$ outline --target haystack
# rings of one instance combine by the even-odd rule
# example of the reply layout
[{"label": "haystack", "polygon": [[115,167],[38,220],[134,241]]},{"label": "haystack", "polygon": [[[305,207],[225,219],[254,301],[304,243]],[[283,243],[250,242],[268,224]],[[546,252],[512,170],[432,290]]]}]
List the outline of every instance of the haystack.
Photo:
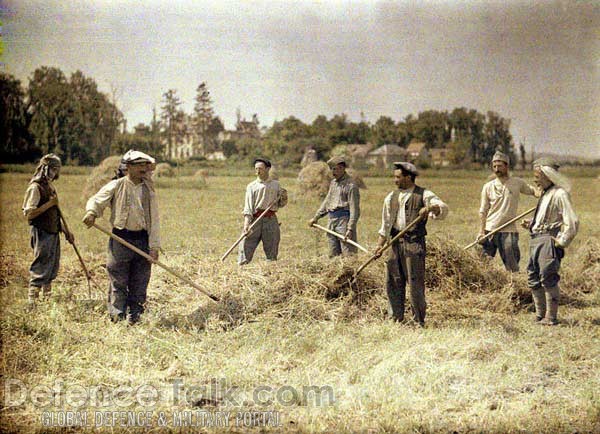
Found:
[{"label": "haystack", "polygon": [[271,168],[269,171],[269,178],[273,180],[279,180],[279,175],[278,171],[275,167],[271,167]]},{"label": "haystack", "polygon": [[367,187],[361,175],[356,170],[349,168],[351,169],[347,169],[347,172],[359,189],[367,189]]},{"label": "haystack", "polygon": [[115,177],[118,168],[121,161],[121,156],[110,156],[105,159],[96,167],[92,171],[86,181],[84,189],[82,193],[84,200],[86,200],[98,191],[103,186]]},{"label": "haystack", "polygon": [[193,176],[195,181],[199,182],[203,184],[207,184],[209,176],[209,173],[207,169],[200,169],[195,172]]},{"label": "haystack", "polygon": [[305,194],[322,197],[326,196],[332,177],[328,165],[322,161],[317,161],[309,164],[301,170],[298,176],[299,194],[305,195]]},{"label": "haystack", "polygon": [[[330,170],[327,164],[321,161],[317,161],[309,164],[301,170],[298,176],[299,190],[301,194],[307,194],[321,197],[325,197],[329,188],[330,183],[333,178]],[[347,171],[348,175],[352,178],[357,186],[361,189],[366,189],[367,187],[362,177],[356,170],[349,168]]]},{"label": "haystack", "polygon": [[173,177],[175,176],[175,172],[173,168],[169,163],[164,162],[156,165],[156,169],[154,171],[154,176],[157,177]]}]

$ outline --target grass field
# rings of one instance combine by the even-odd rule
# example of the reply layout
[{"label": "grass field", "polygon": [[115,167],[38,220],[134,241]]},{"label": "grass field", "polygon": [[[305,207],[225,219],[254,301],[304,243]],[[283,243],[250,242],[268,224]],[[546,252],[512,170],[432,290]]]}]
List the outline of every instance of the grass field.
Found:
[{"label": "grass field", "polygon": [[[600,432],[600,229],[598,223],[600,182],[594,173],[569,173],[574,184],[572,199],[582,226],[563,263],[565,300],[559,311],[560,327],[537,326],[526,302],[525,273],[507,277],[497,258],[493,262],[479,261],[474,253],[463,254],[460,247],[473,240],[477,231],[479,194],[488,173],[430,173],[417,180],[447,202],[451,211],[446,221],[428,223],[431,269],[436,269],[435,287],[429,278],[427,328],[421,329],[387,320],[382,259],[365,271],[362,294],[331,291],[336,275],[359,265],[367,256],[347,260],[327,259],[327,238],[306,226],[320,200],[298,195],[295,178],[280,179],[290,193],[290,204],[279,212],[282,234],[279,262],[266,263],[260,246],[251,265],[239,269],[233,253],[223,264],[218,259],[241,233],[243,190],[252,177],[210,176],[206,188],[195,188],[191,177],[161,179],[158,185],[163,245],[161,260],[223,299],[219,305],[155,266],[149,288],[147,312],[137,327],[109,323],[104,304],[107,281],[104,268],[107,236],[82,226],[84,174],[66,174],[57,183],[62,209],[99,286],[88,298],[86,282],[72,249],[63,241],[61,273],[55,283],[53,299],[29,314],[25,308],[30,254],[28,228],[19,208],[30,175],[23,173],[0,173],[1,310],[2,380],[1,430],[15,432],[75,432],[82,420],[72,420],[71,427],[62,429],[65,416],[87,416],[88,429],[110,432],[219,432],[223,431],[362,432]],[[392,178],[365,178],[368,189],[362,191],[358,241],[370,248],[376,243],[383,197],[394,188]],[[528,239],[521,232],[522,270],[526,269]],[[119,410],[138,420],[112,420],[106,412]],[[534,198],[522,197],[520,210],[535,205]],[[151,412],[151,420],[140,419],[142,410]],[[317,387],[322,394],[306,393],[308,387]]]}]

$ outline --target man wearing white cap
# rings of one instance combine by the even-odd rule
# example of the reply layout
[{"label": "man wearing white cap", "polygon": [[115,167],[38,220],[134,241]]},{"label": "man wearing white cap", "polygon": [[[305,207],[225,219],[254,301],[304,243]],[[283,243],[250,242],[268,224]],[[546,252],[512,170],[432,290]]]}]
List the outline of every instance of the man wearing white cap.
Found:
[{"label": "man wearing white cap", "polygon": [[[277,211],[288,203],[287,191],[281,187],[278,180],[270,179],[269,174],[272,164],[267,158],[257,158],[253,161],[257,178],[247,185],[243,210],[244,220],[244,234],[249,233],[239,246],[238,265],[248,264],[252,259],[258,244],[262,241],[264,250],[267,260],[272,261],[277,260],[280,240],[280,229],[277,217]],[[249,226],[271,205],[272,205],[261,220],[256,224],[252,231],[248,233]]]},{"label": "man wearing white cap", "polygon": [[498,251],[506,269],[512,272],[519,272],[520,251],[518,243],[519,239],[516,223],[512,223],[490,237],[483,239],[486,234],[496,229],[517,215],[520,194],[535,195],[535,189],[520,178],[509,176],[509,156],[497,150],[492,159],[492,169],[496,178],[484,184],[481,195],[480,215],[481,223],[478,239],[482,239],[483,253],[490,257],[494,257]]},{"label": "man wearing white cap", "polygon": [[528,286],[531,288],[536,312],[536,320],[545,325],[554,325],[558,324],[557,314],[560,294],[559,282],[560,278],[559,271],[561,261],[564,255],[564,250],[577,234],[579,223],[578,219],[573,209],[570,198],[570,183],[563,175],[558,172],[559,164],[548,158],[537,159],[533,164],[535,182],[543,191],[538,203],[534,216],[531,220],[524,220],[522,225],[530,230],[531,235],[530,248],[530,258],[528,266]]},{"label": "man wearing white cap", "polygon": [[[112,232],[150,255],[154,259],[158,259],[160,244],[158,207],[156,196],[150,175],[155,163],[155,159],[142,152],[130,150],[123,157],[122,161],[127,166],[127,175],[109,182],[87,201],[86,214],[83,221],[89,229],[94,223],[96,218],[100,217],[107,206],[111,207],[110,221],[113,227]],[[107,268],[110,280],[109,313],[112,320],[117,321],[127,318],[132,324],[137,322],[144,310],[147,288],[151,272],[151,265],[149,261],[111,238],[109,242]]]},{"label": "man wearing white cap", "polygon": [[403,321],[404,317],[406,290],[406,285],[410,285],[410,297],[413,316],[414,321],[424,327],[426,311],[425,290],[425,265],[426,245],[425,241],[427,218],[444,219],[448,212],[448,206],[432,192],[415,184],[415,179],[418,175],[418,171],[414,164],[406,162],[394,162],[394,182],[398,188],[387,195],[384,201],[382,215],[382,225],[379,231],[379,236],[376,254],[381,254],[381,249],[390,237],[394,237],[407,226],[420,216],[425,217],[402,237],[393,243],[389,259],[386,264],[386,286],[391,316],[396,321]]},{"label": "man wearing white cap", "polygon": [[[343,157],[332,157],[327,163],[333,176],[327,195],[315,215],[309,222],[310,227],[319,220],[319,219],[327,214],[329,219],[328,228],[353,241],[357,242],[357,222],[360,216],[360,193],[358,187],[346,171],[347,164]],[[357,249],[355,246],[344,242],[335,236],[328,234],[330,257],[342,255],[350,255],[356,253]]]}]

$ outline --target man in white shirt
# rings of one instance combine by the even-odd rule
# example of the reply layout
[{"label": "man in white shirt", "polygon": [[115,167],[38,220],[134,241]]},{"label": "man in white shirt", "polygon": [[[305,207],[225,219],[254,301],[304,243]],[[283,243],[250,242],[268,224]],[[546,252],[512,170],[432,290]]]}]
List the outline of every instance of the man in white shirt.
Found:
[{"label": "man in white shirt", "polygon": [[396,321],[403,321],[406,295],[406,285],[410,284],[410,296],[413,318],[420,326],[424,326],[426,312],[425,289],[425,264],[426,246],[425,239],[427,218],[444,219],[448,212],[448,206],[432,192],[415,184],[415,179],[418,174],[418,170],[412,163],[402,162],[394,162],[394,181],[398,189],[388,194],[384,201],[382,215],[382,225],[380,230],[376,254],[381,254],[381,249],[389,238],[396,235],[417,218],[422,217],[421,221],[392,245],[390,256],[386,264],[386,286],[392,318]]},{"label": "man in white shirt", "polygon": [[[158,206],[154,189],[150,176],[155,160],[147,154],[138,151],[130,150],[123,157],[122,161],[127,166],[127,175],[109,182],[97,193],[89,199],[86,205],[86,214],[83,221],[89,229],[94,223],[96,218],[101,217],[105,208],[111,206],[110,220],[113,227],[112,232],[150,255],[153,259],[158,260],[160,244]],[[146,299],[147,288],[151,273],[151,262],[111,238],[109,242],[107,269],[110,280],[109,313],[112,320],[117,321],[127,318],[131,324],[136,323],[143,312]]]},{"label": "man in white shirt", "polygon": [[262,241],[264,250],[267,260],[273,261],[277,259],[280,240],[280,228],[276,214],[278,210],[287,204],[287,191],[281,187],[278,180],[269,179],[269,172],[272,165],[267,158],[257,158],[253,161],[257,179],[248,184],[246,190],[243,213],[244,217],[244,232],[247,233],[253,221],[257,218],[268,208],[269,209],[264,216],[240,244],[238,258],[238,265],[248,264],[252,259],[258,244]]},{"label": "man in white shirt", "polygon": [[570,183],[563,175],[558,172],[559,165],[554,161],[548,158],[540,158],[533,163],[535,183],[544,191],[539,199],[534,217],[530,220],[523,220],[522,226],[529,229],[531,234],[530,249],[530,258],[528,266],[528,284],[532,291],[536,312],[536,319],[542,325],[554,325],[558,324],[557,314],[560,294],[559,282],[560,278],[559,272],[561,260],[564,256],[564,250],[571,242],[577,233],[579,224],[578,218],[573,209],[570,198]]},{"label": "man in white shirt", "polygon": [[[522,179],[509,176],[509,156],[499,151],[494,154],[492,161],[492,169],[496,177],[484,185],[482,190],[480,211],[481,225],[478,237],[479,240],[488,233],[498,228],[517,215],[520,194],[534,195],[535,190]],[[519,239],[516,223],[512,223],[493,235],[481,241],[484,254],[490,257],[494,257],[498,251],[506,269],[512,272],[519,272],[520,251],[518,243]]]}]

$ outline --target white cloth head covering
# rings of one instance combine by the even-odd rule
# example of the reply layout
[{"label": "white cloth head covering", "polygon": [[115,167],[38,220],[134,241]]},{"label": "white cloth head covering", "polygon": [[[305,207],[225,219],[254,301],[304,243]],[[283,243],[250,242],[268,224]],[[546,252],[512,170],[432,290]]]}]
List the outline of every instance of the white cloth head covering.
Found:
[{"label": "white cloth head covering", "polygon": [[538,167],[550,181],[555,185],[562,188],[569,193],[571,192],[571,184],[569,180],[563,175],[558,172],[559,165],[554,161],[550,159],[546,158],[537,159],[533,164],[534,169]]},{"label": "white cloth head covering", "polygon": [[123,155],[122,162],[126,164],[146,162],[147,163],[155,164],[155,159],[147,154],[140,151],[133,150],[129,150]]}]

